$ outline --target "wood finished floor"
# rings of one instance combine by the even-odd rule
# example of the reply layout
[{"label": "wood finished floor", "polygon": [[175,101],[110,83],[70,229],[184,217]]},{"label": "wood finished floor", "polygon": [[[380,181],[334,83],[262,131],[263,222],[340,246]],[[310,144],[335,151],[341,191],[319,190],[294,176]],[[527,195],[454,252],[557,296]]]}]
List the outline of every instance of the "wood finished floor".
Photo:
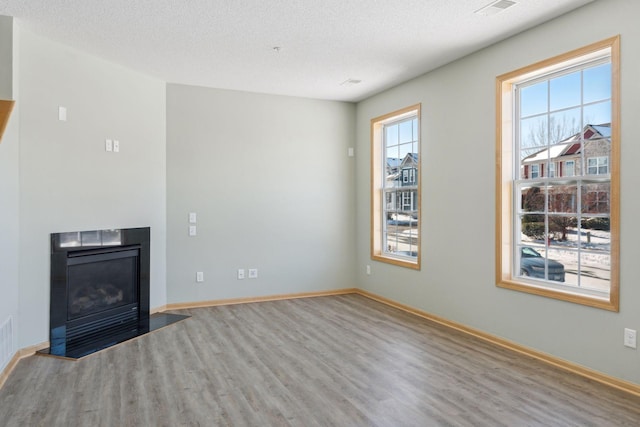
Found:
[{"label": "wood finished floor", "polygon": [[640,399],[464,335],[358,295],[343,295],[175,311],[193,318],[76,362],[35,355],[20,362],[0,391],[0,426],[15,426],[341,426],[640,426]]}]

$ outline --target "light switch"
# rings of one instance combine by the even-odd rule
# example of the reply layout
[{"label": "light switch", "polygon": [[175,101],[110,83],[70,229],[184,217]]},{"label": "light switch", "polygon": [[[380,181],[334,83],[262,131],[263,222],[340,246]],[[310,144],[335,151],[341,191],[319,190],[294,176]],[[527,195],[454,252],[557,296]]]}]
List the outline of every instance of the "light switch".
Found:
[{"label": "light switch", "polygon": [[105,151],[110,152],[114,151],[113,150],[113,141],[110,139],[106,139],[105,142]]},{"label": "light switch", "polygon": [[189,225],[189,236],[196,236],[196,227],[195,225],[191,225],[190,227]]},{"label": "light switch", "polygon": [[59,121],[67,121],[67,110],[65,107],[61,106],[59,106]]},{"label": "light switch", "polygon": [[113,140],[113,151],[115,152],[119,152],[119,140]]},{"label": "light switch", "polygon": [[197,221],[197,214],[194,212],[190,212],[189,215],[189,223],[195,224]]}]

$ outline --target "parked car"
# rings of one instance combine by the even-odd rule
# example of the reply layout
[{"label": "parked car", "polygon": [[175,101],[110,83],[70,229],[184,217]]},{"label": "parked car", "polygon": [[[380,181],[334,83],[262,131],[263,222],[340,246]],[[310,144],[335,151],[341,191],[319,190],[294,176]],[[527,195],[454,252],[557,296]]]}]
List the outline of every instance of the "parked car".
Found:
[{"label": "parked car", "polygon": [[[520,263],[521,271],[521,275],[536,278],[545,279],[545,258],[532,247],[524,246],[521,249]],[[565,281],[565,272],[564,265],[557,261],[550,259],[547,260],[548,272],[548,280],[563,282]]]}]

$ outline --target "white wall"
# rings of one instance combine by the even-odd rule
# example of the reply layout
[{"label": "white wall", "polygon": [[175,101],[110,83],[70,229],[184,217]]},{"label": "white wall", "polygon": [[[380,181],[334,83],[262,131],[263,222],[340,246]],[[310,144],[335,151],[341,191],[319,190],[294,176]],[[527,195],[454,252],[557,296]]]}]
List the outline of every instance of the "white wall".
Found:
[{"label": "white wall", "polygon": [[[359,103],[357,108],[357,149],[365,154],[369,146],[369,123],[372,118],[418,102],[422,103],[422,270],[415,271],[372,262],[369,257],[369,155],[360,155],[357,160],[357,209],[358,281],[365,289],[417,308],[626,380],[640,384],[640,351],[623,347],[623,327],[640,330],[640,289],[636,264],[639,255],[640,228],[636,226],[640,200],[635,193],[640,184],[640,146],[635,139],[640,101],[640,56],[640,30],[636,17],[640,15],[640,3],[623,0],[605,0],[594,3]],[[498,288],[494,280],[495,193],[495,77],[518,68],[612,36],[621,33],[622,57],[621,298],[620,313],[615,313]],[[372,264],[372,276],[363,275],[365,264]]]},{"label": "white wall", "polygon": [[[164,82],[144,76],[45,39],[26,31],[20,31],[19,90],[18,106],[20,118],[19,190],[20,238],[19,252],[20,296],[19,308],[20,326],[19,346],[24,347],[48,340],[49,308],[49,233],[66,231],[151,226],[151,306],[156,307],[166,304],[166,155],[165,86]],[[105,152],[105,138],[119,139],[121,150],[119,154]],[[58,105],[68,109],[68,121],[58,121]]]},{"label": "white wall", "polygon": [[[19,115],[15,108],[0,144],[0,325],[12,318],[14,336],[13,351],[17,350],[17,344],[19,289],[18,255],[19,241],[19,213],[18,209],[19,193],[19,175],[18,166],[19,160],[18,127]],[[0,16],[0,99],[14,99],[14,76],[12,70],[13,59],[14,31],[13,18]],[[3,366],[3,360],[0,360],[0,371]]]},{"label": "white wall", "polygon": [[[355,244],[354,239],[354,159],[347,156],[348,147],[354,144],[355,105],[351,104],[178,85],[167,87],[167,139],[168,301],[172,303],[305,292],[354,287]],[[237,280],[237,268],[259,268],[259,279]],[[198,213],[197,237],[187,236],[189,211]],[[204,271],[205,283],[195,283],[196,271]]]}]

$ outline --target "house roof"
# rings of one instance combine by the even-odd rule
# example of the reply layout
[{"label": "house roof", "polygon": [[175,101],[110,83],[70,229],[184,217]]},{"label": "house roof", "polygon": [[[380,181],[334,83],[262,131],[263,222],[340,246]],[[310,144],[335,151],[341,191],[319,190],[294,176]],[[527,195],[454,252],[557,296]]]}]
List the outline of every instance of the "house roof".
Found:
[{"label": "house roof", "polygon": [[611,138],[611,123],[595,125],[587,124],[582,131],[571,136],[548,148],[545,148],[526,157],[522,161],[522,163],[536,163],[544,161],[548,159],[553,159],[565,156],[579,154],[581,146],[580,142],[583,137],[585,141],[606,138]]}]

